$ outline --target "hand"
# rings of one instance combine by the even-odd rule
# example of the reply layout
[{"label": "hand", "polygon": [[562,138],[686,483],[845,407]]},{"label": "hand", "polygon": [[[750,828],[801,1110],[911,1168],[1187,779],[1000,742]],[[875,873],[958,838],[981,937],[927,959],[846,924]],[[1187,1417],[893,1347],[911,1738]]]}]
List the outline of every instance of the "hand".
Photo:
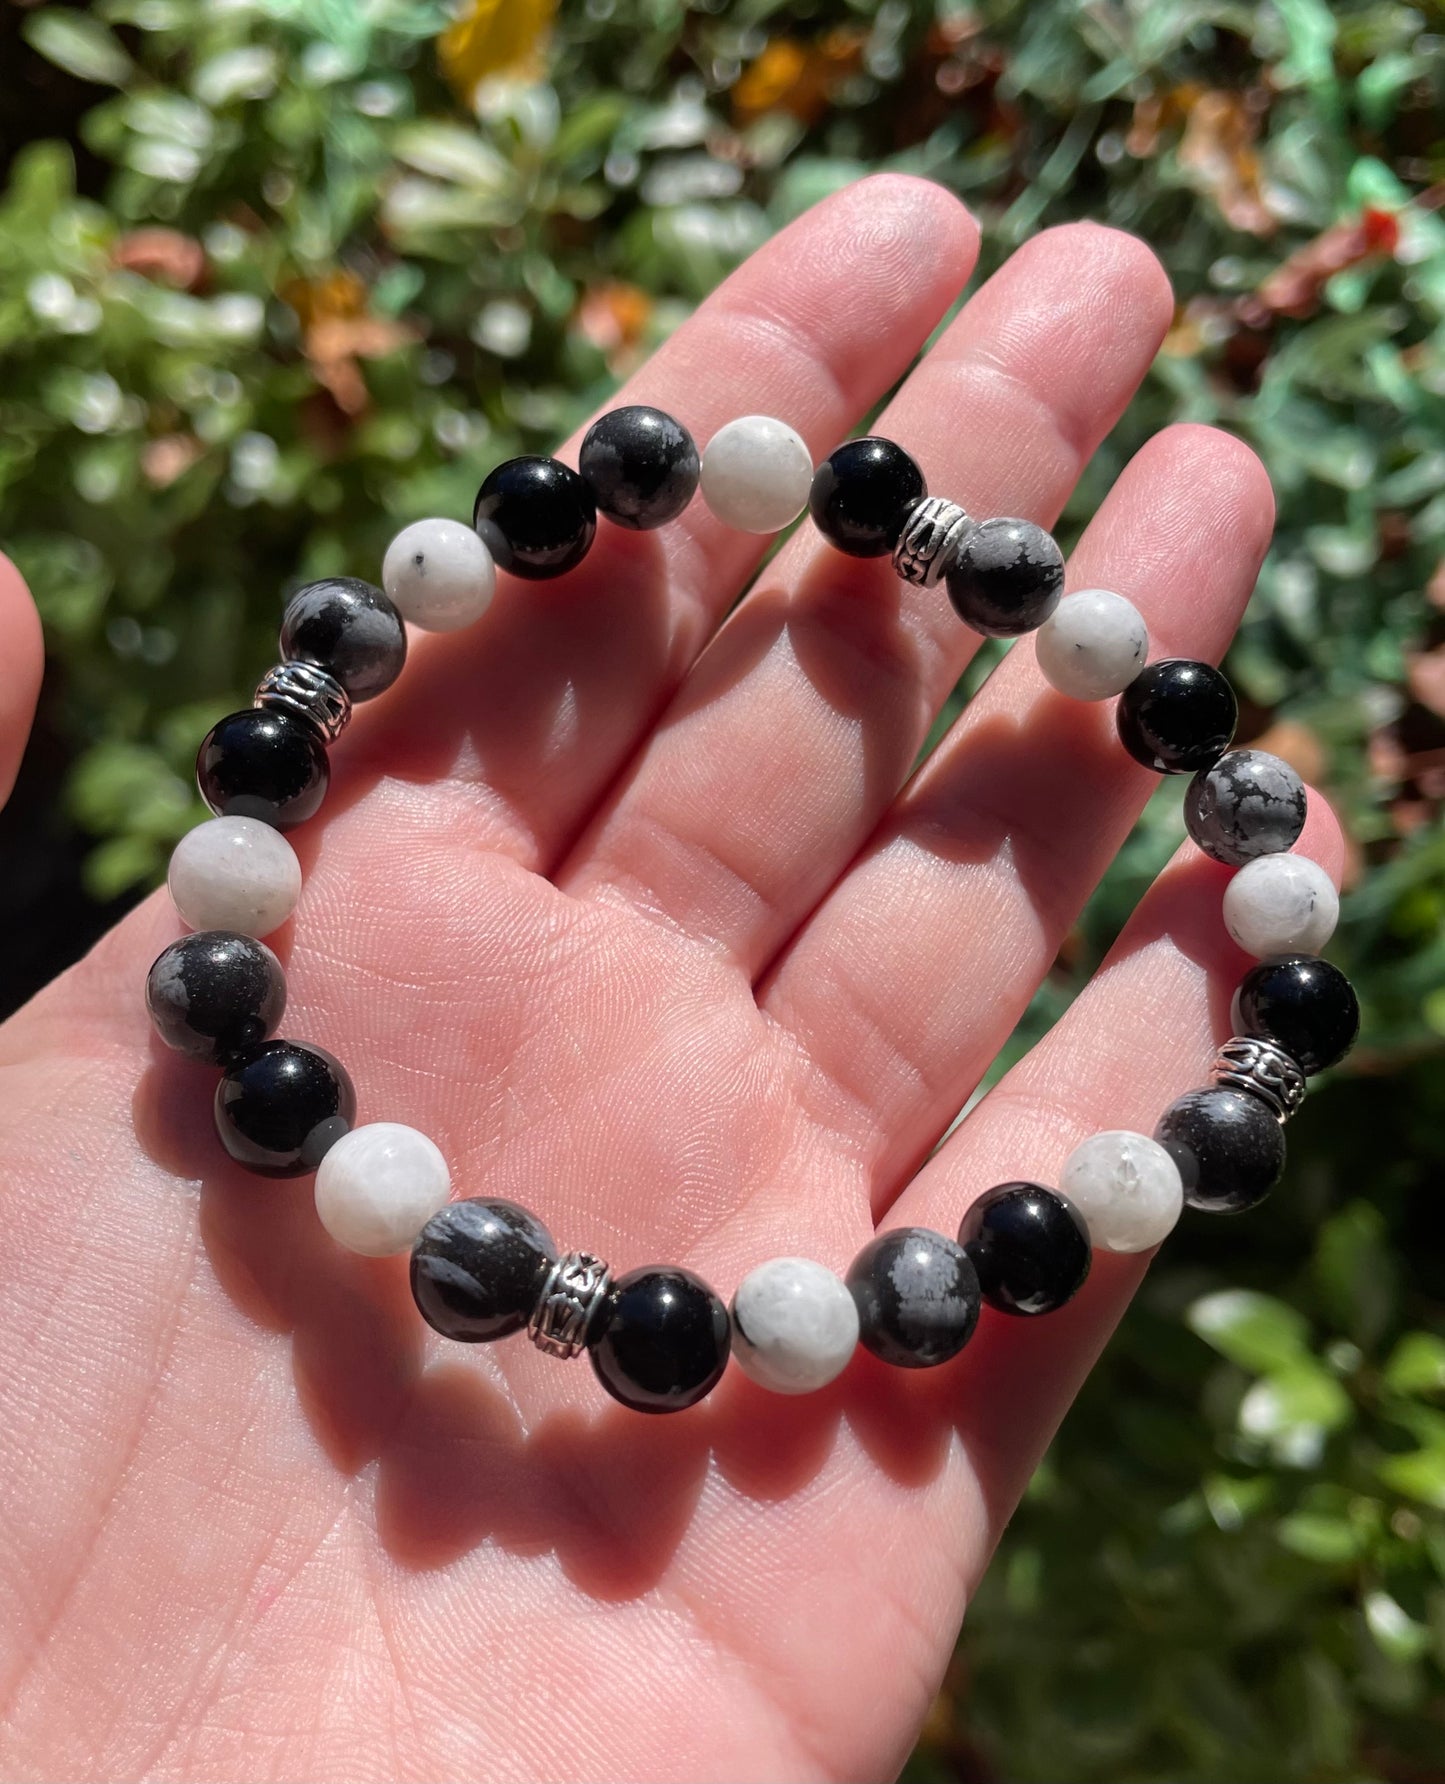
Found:
[{"label": "hand", "polygon": [[[0,1770],[29,1778],[878,1778],[902,1763],[939,1681],[964,1605],[1024,1484],[1145,1266],[1103,1253],[1078,1300],[1045,1321],[985,1317],[957,1363],[912,1374],[861,1356],[833,1388],[803,1401],[770,1397],[733,1371],[708,1403],[677,1418],[640,1418],[522,1340],[470,1350],[436,1341],[411,1308],[404,1261],[343,1254],[317,1225],[308,1183],[261,1181],[229,1166],[210,1127],[211,1074],[153,1043],[140,999],[146,967],[179,927],[159,894],[4,1027],[0,1048],[0,1410]],[[1110,707],[1069,704],[1042,683],[1027,642],[1010,654],[916,778],[910,765],[976,643],[941,596],[832,551],[804,524],[731,618],[765,543],[722,528],[699,502],[662,534],[602,529],[587,564],[560,584],[509,584],[472,634],[418,640],[403,680],[337,746],[329,805],[297,838],[307,877],[288,956],[288,1033],[335,1050],[356,1078],[362,1117],[418,1125],[449,1155],[457,1193],[508,1196],[617,1268],[681,1261],[728,1294],[764,1258],[802,1252],[843,1270],[879,1221],[953,1228],[974,1195],[1008,1177],[1053,1178],[1071,1145],[1098,1127],[1142,1127],[1204,1073],[1241,966],[1218,916],[1224,870],[1186,850],[1149,894],[1095,984],[935,1156],[929,1154],[1008,1035],[1155,782],[1117,747]],[[901,376],[970,273],[977,232],[955,200],[924,182],[881,176],[831,198],[760,251],[654,356],[625,394],[679,413],[701,441],[736,414],[779,413],[823,456]],[[1135,239],[1075,226],[1035,238],[970,300],[879,421],[969,511],[1050,520],[1146,371],[1171,316],[1164,274]],[[1117,587],[1145,611],[1157,654],[1220,655],[1249,595],[1272,522],[1267,475],[1233,437],[1187,425],[1157,437],[1122,474],[1076,551],[1071,584]],[[18,756],[36,669],[32,614],[7,583],[5,760]],[[1339,835],[1318,799],[1302,847],[1337,872]]]}]

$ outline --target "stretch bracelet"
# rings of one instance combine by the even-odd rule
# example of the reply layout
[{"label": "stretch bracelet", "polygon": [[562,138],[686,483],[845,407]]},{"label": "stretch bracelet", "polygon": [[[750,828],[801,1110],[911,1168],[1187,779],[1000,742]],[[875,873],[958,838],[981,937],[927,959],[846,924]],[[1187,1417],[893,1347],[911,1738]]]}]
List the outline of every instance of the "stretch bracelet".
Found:
[{"label": "stretch bracelet", "polygon": [[[638,1411],[675,1411],[699,1402],[722,1377],[730,1352],[753,1380],[782,1394],[816,1390],[839,1375],[858,1344],[902,1368],[937,1366],[964,1348],[986,1304],[1009,1315],[1038,1316],[1063,1306],[1087,1278],[1093,1247],[1132,1254],[1159,1244],[1184,1206],[1235,1213],[1257,1204],[1282,1174],[1285,1120],[1300,1106],[1308,1078],[1343,1057],[1358,1031],[1358,1005],[1346,977],[1317,955],[1334,929],[1339,900],[1324,870],[1290,851],[1305,823],[1306,789],[1288,764],[1260,750],[1230,750],[1238,709],[1229,683],[1215,666],[1178,657],[1148,663],[1148,629],[1130,601],[1101,588],[1063,596],[1064,561],[1052,536],[1028,520],[974,517],[928,492],[919,466],[898,444],[875,436],[846,442],[814,469],[802,438],[781,420],[749,415],[722,427],[700,456],[687,430],[659,410],[633,406],[605,414],[584,437],[577,472],[551,458],[517,457],[493,469],[479,489],[472,525],[434,518],[405,527],[385,554],[382,585],[334,578],[302,586],[284,607],[279,663],[261,679],[253,707],[219,720],[198,751],[198,786],[213,813],[175,847],[168,886],[188,933],[161,953],[147,977],[147,1008],[165,1043],[221,1069],[214,1120],[227,1153],[247,1170],[278,1178],[314,1172],[317,1214],[337,1242],[367,1256],[410,1251],[412,1292],[422,1316],[447,1338],[478,1343],[525,1330],[541,1350],[564,1360],[585,1352],[606,1391]],[[1209,1085],[1181,1096],[1161,1115],[1153,1136],[1118,1130],[1091,1136],[1063,1164],[1057,1188],[1023,1180],[994,1186],[969,1206],[956,1239],[916,1226],[878,1233],[841,1278],[808,1258],[773,1258],[746,1276],[729,1306],[684,1267],[644,1267],[615,1278],[602,1258],[560,1248],[536,1216],[505,1199],[452,1199],[448,1162],[425,1134],[390,1121],[355,1126],[356,1095],[344,1066],[320,1046],[276,1037],[288,995],[280,962],[261,940],[289,917],[301,890],[300,863],[283,833],[316,813],[329,783],[328,753],[357,703],[384,693],[405,665],[406,624],[446,632],[475,621],[491,602],[497,565],[531,580],[564,574],[587,555],[600,513],[620,526],[646,531],[675,519],[698,491],[723,523],[760,534],[781,530],[806,508],[832,546],[859,557],[890,555],[899,576],[926,589],[940,585],[963,622],[988,637],[1035,633],[1040,671],[1066,697],[1116,701],[1117,734],[1131,757],[1162,774],[1192,774],[1184,802],[1188,833],[1207,855],[1237,870],[1223,896],[1225,926],[1257,963],[1242,980]]]}]

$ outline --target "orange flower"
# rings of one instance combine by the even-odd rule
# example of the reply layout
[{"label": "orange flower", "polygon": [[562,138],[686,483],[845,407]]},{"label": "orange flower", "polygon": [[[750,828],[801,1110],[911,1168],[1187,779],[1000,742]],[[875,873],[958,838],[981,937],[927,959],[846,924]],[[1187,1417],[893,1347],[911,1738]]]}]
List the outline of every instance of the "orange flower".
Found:
[{"label": "orange flower", "polygon": [[783,36],[771,40],[738,79],[731,91],[734,113],[740,123],[777,110],[786,111],[805,124],[815,123],[831,105],[836,88],[859,67],[865,34],[856,28],[840,26],[809,42]]},{"label": "orange flower", "polygon": [[318,382],[329,392],[340,409],[350,416],[363,412],[369,403],[368,393],[357,360],[383,357],[416,339],[414,331],[403,324],[368,312],[369,292],[360,277],[339,268],[317,279],[291,279],[282,285],[278,294],[295,311],[302,324],[304,350]]},{"label": "orange flower", "polygon": [[536,78],[542,73],[544,42],[555,11],[555,0],[470,0],[464,10],[438,39],[438,56],[443,74],[462,103],[470,107],[480,84],[489,77]]}]

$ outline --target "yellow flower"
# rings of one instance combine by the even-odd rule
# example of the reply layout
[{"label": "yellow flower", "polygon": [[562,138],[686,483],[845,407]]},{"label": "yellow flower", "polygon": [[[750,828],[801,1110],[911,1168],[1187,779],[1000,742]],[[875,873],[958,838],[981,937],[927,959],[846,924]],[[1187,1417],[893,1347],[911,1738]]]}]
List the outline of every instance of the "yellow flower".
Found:
[{"label": "yellow flower", "polygon": [[555,10],[556,0],[468,0],[463,10],[438,40],[438,56],[444,76],[465,105],[470,105],[481,82],[490,77],[533,78],[541,73],[543,43]]}]

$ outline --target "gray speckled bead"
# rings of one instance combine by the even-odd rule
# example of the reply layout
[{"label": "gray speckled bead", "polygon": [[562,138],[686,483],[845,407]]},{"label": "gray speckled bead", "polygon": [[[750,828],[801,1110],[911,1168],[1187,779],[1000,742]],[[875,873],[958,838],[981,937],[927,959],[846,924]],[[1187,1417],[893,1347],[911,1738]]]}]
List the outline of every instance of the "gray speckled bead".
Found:
[{"label": "gray speckled bead", "polygon": [[845,1280],[859,1311],[860,1342],[883,1361],[901,1368],[933,1367],[950,1359],[967,1343],[977,1323],[981,1306],[979,1279],[973,1263],[962,1247],[940,1234],[924,1228],[904,1227],[882,1232],[855,1257]]},{"label": "gray speckled bead", "polygon": [[1285,852],[1291,848],[1304,827],[1307,799],[1303,781],[1288,764],[1268,752],[1247,749],[1228,752],[1210,768],[1194,776],[1184,799],[1184,816],[1190,836],[1201,850],[1223,864],[1239,867],[1262,856]]}]

